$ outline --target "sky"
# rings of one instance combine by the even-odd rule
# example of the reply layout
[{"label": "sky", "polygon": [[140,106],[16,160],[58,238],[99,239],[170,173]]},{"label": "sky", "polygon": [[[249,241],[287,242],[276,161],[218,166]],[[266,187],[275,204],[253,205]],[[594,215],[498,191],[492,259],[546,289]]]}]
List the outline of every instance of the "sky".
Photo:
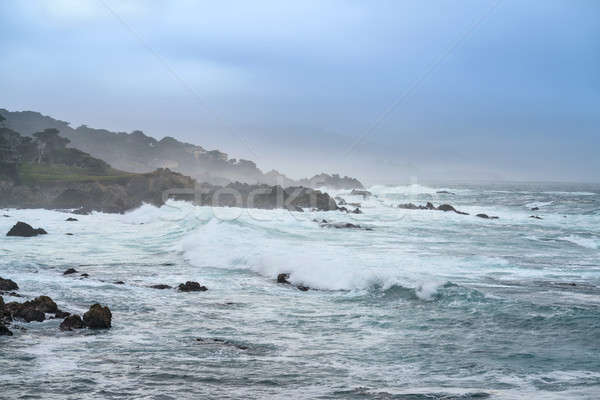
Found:
[{"label": "sky", "polygon": [[600,182],[600,0],[533,1],[497,0],[458,1],[332,0],[275,1],[49,0],[1,0],[0,11],[0,109],[36,111],[78,125],[130,132],[138,129],[159,139],[167,135],[236,157],[254,160],[264,172],[274,168],[296,179],[321,172],[336,172],[357,177],[369,183],[394,183],[457,180],[503,180]]}]

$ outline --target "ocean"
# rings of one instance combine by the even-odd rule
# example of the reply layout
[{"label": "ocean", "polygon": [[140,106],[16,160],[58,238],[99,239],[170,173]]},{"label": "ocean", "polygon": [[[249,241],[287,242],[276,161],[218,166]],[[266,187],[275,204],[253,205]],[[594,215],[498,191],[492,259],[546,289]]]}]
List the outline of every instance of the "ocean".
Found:
[{"label": "ocean", "polygon": [[[327,212],[198,207],[186,202],[170,201],[160,208],[147,205],[123,215],[95,213],[76,217],[77,222],[65,222],[70,213],[42,210],[3,210],[10,217],[0,217],[0,277],[14,279],[24,297],[51,296],[62,310],[82,314],[95,302],[109,306],[113,315],[111,330],[60,332],[60,320],[27,323],[16,321],[10,327],[13,337],[0,337],[0,398],[13,399],[290,399],[596,399],[600,397],[600,184],[490,184],[375,186],[368,189],[374,194],[366,199],[341,191],[328,192],[361,204],[362,214]],[[18,220],[46,229],[49,234],[29,239],[3,236]],[[193,280],[209,287],[207,292],[186,293],[148,288],[154,284],[176,285]],[[404,203],[424,204],[429,201],[437,205],[447,203],[471,215],[431,210],[409,210],[396,207]],[[368,229],[337,229],[314,222],[325,219],[329,222],[349,222]],[[276,282],[279,273],[287,273],[292,286]],[[68,267],[90,276],[62,275]],[[492,220],[475,217],[479,213],[500,217]],[[26,300],[4,295],[4,302]],[[311,287],[301,292],[295,285]]]}]

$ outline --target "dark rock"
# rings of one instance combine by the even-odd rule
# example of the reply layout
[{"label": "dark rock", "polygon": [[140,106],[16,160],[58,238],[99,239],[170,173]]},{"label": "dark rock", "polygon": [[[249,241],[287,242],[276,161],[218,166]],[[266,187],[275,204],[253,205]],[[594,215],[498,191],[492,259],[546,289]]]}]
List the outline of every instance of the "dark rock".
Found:
[{"label": "dark rock", "polygon": [[339,207],[338,210],[344,212],[348,213],[350,211],[345,207]]},{"label": "dark rock", "polygon": [[539,207],[535,207],[531,208],[531,211],[538,211],[539,209]]},{"label": "dark rock", "polygon": [[80,276],[84,278],[88,278],[90,275],[87,273],[82,273]]},{"label": "dark rock", "polygon": [[12,336],[13,334],[1,321],[0,324],[0,336]]},{"label": "dark rock", "polygon": [[425,209],[430,210],[435,210],[436,208],[431,202],[427,202],[425,206]]},{"label": "dark rock", "polygon": [[35,229],[28,224],[20,221],[16,223],[6,235],[7,236],[31,237],[43,234],[48,234],[44,229],[40,228]]},{"label": "dark rock", "polygon": [[123,285],[126,283],[123,281],[116,281],[112,283],[119,285]]},{"label": "dark rock", "polygon": [[320,223],[321,228],[322,227],[328,228],[343,229],[361,229],[370,231],[374,229],[367,227],[366,227],[356,224],[345,222],[347,223],[341,222],[337,223]]},{"label": "dark rock", "polygon": [[63,275],[68,275],[76,273],[78,273],[78,271],[77,270],[73,268],[70,268],[63,272]]},{"label": "dark rock", "polygon": [[78,221],[78,219],[70,217],[65,220],[65,221],[69,222],[73,222]]},{"label": "dark rock", "polygon": [[175,263],[169,262],[164,262],[166,263],[162,263],[161,266],[175,266]]},{"label": "dark rock", "polygon": [[448,204],[443,204],[437,207],[437,209],[441,211],[447,212],[450,211],[457,212],[457,210],[452,206]]},{"label": "dark rock", "polygon": [[485,219],[499,219],[499,217],[495,216],[489,216],[486,214],[481,213],[476,215],[476,217],[482,218]]},{"label": "dark rock", "polygon": [[290,284],[289,280],[290,274],[288,273],[279,273],[277,277],[277,282],[281,284]]},{"label": "dark rock", "polygon": [[355,208],[354,211],[351,212],[354,214],[362,214],[362,212],[359,208]]},{"label": "dark rock", "polygon": [[208,289],[204,286],[200,285],[198,282],[188,281],[184,284],[183,283],[178,286],[178,290],[183,292],[202,291],[207,291]]},{"label": "dark rock", "polygon": [[9,323],[12,321],[12,317],[10,311],[6,309],[4,301],[1,295],[0,297],[0,323]]},{"label": "dark rock", "polygon": [[4,214],[3,217],[9,218],[10,216],[11,215]]},{"label": "dark rock", "polygon": [[57,318],[65,318],[71,315],[69,312],[66,312],[61,310],[57,310],[54,314],[54,317]]},{"label": "dark rock", "polygon": [[164,284],[156,284],[158,285],[154,285],[150,286],[150,288],[162,290],[167,289],[171,289],[172,287],[168,285]]},{"label": "dark rock", "polygon": [[23,308],[25,309],[21,309],[18,313],[12,315],[14,316],[14,317],[23,319],[26,322],[30,322],[34,321],[41,322],[45,320],[45,315],[42,311],[30,308]]},{"label": "dark rock", "polygon": [[108,307],[97,304],[93,304],[90,308],[83,316],[83,323],[91,329],[107,329],[111,327],[111,323],[112,315]]},{"label": "dark rock", "polygon": [[297,288],[301,291],[308,291],[310,288],[306,286],[300,285],[298,285]]},{"label": "dark rock", "polygon": [[455,195],[455,193],[444,190],[439,191],[435,192],[438,194],[442,194]]},{"label": "dark rock", "polygon": [[50,297],[46,296],[39,296],[33,300],[23,303],[23,306],[29,308],[33,308],[40,311],[44,313],[55,313],[59,311],[57,305]]},{"label": "dark rock", "polygon": [[530,218],[541,220],[543,219],[543,218],[536,215],[531,215]]},{"label": "dark rock", "polygon": [[[70,315],[63,320],[59,326],[62,331],[71,331],[75,329],[81,329],[85,328],[85,324],[84,323],[79,315]],[[110,319],[109,317],[108,323],[108,327],[110,327]]]},{"label": "dark rock", "polygon": [[73,233],[67,233],[64,235],[73,236]]},{"label": "dark rock", "polygon": [[9,279],[4,279],[0,277],[0,291],[5,291],[18,290],[19,288],[17,284],[13,281]]},{"label": "dark rock", "polygon": [[55,313],[59,311],[55,302],[49,296],[40,296],[32,300],[22,303],[12,302],[5,304],[5,309],[15,318],[19,318],[25,320],[26,322],[37,321],[41,322],[45,320],[45,313]]}]

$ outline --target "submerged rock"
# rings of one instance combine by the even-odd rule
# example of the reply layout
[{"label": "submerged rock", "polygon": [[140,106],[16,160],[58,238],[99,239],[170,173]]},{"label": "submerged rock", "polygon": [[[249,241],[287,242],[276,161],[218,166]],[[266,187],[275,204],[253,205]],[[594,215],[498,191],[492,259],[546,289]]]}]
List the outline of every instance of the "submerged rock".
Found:
[{"label": "submerged rock", "polygon": [[150,288],[162,290],[166,289],[170,289],[173,288],[169,285],[163,284],[156,284],[158,285],[154,285],[150,286]]},{"label": "submerged rock", "polygon": [[535,215],[531,215],[530,218],[541,220],[543,219],[542,217]]},{"label": "submerged rock", "polygon": [[[85,328],[85,325],[83,321],[79,315],[70,315],[63,320],[59,326],[62,331],[70,331],[76,329],[81,329]],[[109,323],[109,328],[110,326],[110,321]]]},{"label": "submerged rock", "polygon": [[116,281],[114,282],[112,283],[114,284],[119,285],[123,285],[126,283],[123,281]]},{"label": "submerged rock", "polygon": [[217,345],[233,347],[242,350],[247,350],[248,348],[247,346],[238,344],[224,340],[225,339],[211,338],[197,338],[196,341],[202,344],[209,345]]},{"label": "submerged rock", "polygon": [[356,214],[362,214],[362,212],[359,208],[355,208],[351,213]]},{"label": "submerged rock", "polygon": [[534,207],[530,209],[532,210],[530,211],[539,211],[539,207]]},{"label": "submerged rock", "polygon": [[207,291],[208,289],[204,286],[201,285],[197,282],[191,281],[187,281],[184,285],[183,283],[178,286],[178,290],[183,292],[202,291]]},{"label": "submerged rock", "polygon": [[44,229],[40,228],[35,229],[30,225],[26,223],[20,221],[16,223],[6,235],[7,236],[30,237],[32,237],[43,234],[48,234]]},{"label": "submerged rock", "polygon": [[7,291],[18,290],[19,288],[17,284],[13,281],[9,279],[5,279],[0,277],[0,292],[3,291]]},{"label": "submerged rock", "polygon": [[435,210],[447,212],[454,212],[461,215],[469,215],[468,213],[457,210],[456,208],[449,204],[443,204],[437,207],[434,206],[432,202],[427,202],[425,206],[420,205],[416,205],[412,203],[400,204],[397,206],[398,208],[414,210]]},{"label": "submerged rock", "polygon": [[437,191],[436,194],[442,194],[455,195],[455,193],[449,191],[443,190],[439,190],[441,191]]},{"label": "submerged rock", "polygon": [[321,222],[323,223],[319,223],[321,227],[329,228],[342,229],[360,229],[370,231],[374,230],[373,229],[369,227],[362,226],[360,225],[347,222],[329,223],[325,222],[325,223]]},{"label": "submerged rock", "polygon": [[78,221],[78,219],[70,217],[65,220],[67,222],[73,222]]},{"label": "submerged rock", "polygon": [[107,306],[103,306],[99,304],[93,304],[90,308],[83,316],[83,322],[91,329],[107,329],[111,328],[111,323],[112,315],[110,310]]},{"label": "submerged rock", "polygon": [[485,219],[499,219],[499,217],[497,216],[490,216],[486,214],[481,213],[476,215],[476,217],[482,218]]}]

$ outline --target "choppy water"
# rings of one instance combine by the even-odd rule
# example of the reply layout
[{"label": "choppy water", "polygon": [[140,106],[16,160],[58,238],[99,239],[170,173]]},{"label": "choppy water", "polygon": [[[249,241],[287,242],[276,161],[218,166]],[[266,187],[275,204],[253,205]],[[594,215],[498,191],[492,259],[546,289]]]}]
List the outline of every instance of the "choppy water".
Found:
[{"label": "choppy water", "polygon": [[[347,200],[363,202],[364,214],[214,209],[174,201],[160,209],[146,206],[125,215],[76,216],[80,222],[64,223],[67,214],[40,210],[8,210],[9,218],[0,218],[0,234],[6,232],[18,219],[46,229],[50,234],[35,238],[0,238],[0,276],[17,281],[24,296],[49,295],[65,310],[82,314],[94,301],[108,305],[113,313],[113,329],[102,332],[59,332],[59,320],[13,324],[14,337],[0,339],[0,398],[56,399],[119,398],[168,399],[195,398],[445,399],[598,398],[600,394],[600,186],[529,185],[429,187],[411,186],[370,188],[377,196],[365,201],[342,194]],[[435,211],[410,211],[391,207],[406,202],[452,203],[458,210],[500,216],[498,221]],[[205,293],[182,293],[146,288],[154,283],[174,284],[194,279],[209,287]],[[311,221],[315,218],[368,225],[373,231],[326,229]],[[274,282],[278,272],[291,272],[291,281],[319,289],[305,292]],[[86,280],[61,275],[69,266],[92,275]],[[195,338],[227,339],[230,345],[195,342]],[[445,188],[456,195],[436,194]],[[544,220],[529,219],[533,213]]]}]

